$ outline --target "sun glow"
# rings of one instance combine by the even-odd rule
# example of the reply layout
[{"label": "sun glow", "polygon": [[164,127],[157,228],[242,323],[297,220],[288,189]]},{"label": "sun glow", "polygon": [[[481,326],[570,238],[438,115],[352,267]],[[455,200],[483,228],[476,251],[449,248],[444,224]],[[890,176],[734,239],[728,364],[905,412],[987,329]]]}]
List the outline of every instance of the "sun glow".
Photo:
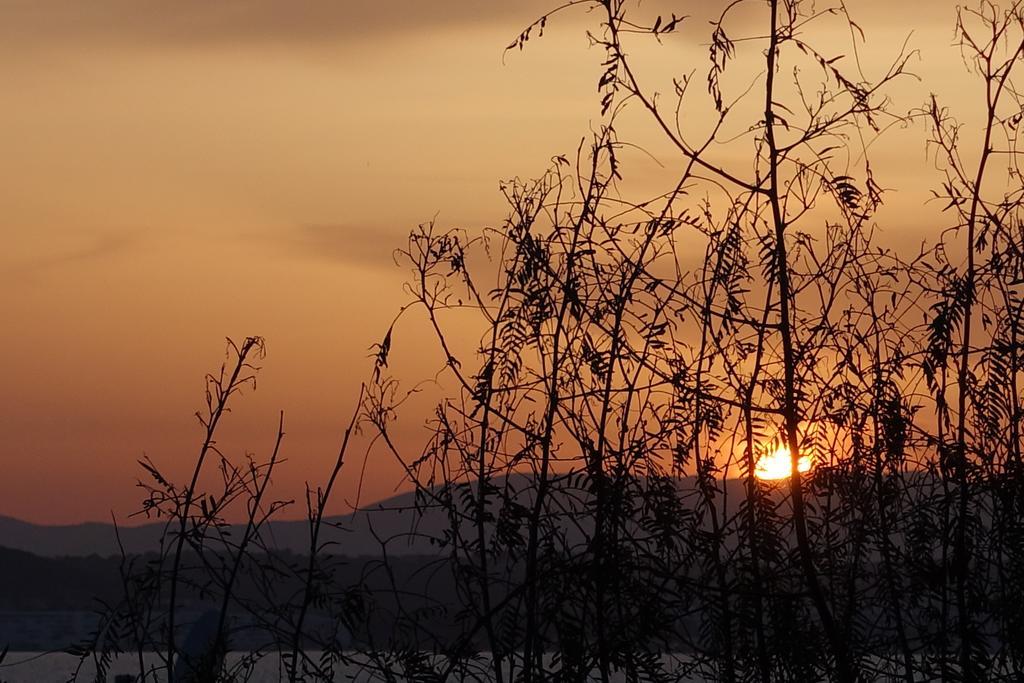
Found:
[{"label": "sun glow", "polygon": [[[779,480],[788,478],[791,474],[792,462],[789,448],[783,445],[778,447],[772,452],[761,457],[756,464],[754,473],[757,478],[763,480]],[[805,473],[811,470],[811,456],[800,456],[797,466],[799,473]]]}]

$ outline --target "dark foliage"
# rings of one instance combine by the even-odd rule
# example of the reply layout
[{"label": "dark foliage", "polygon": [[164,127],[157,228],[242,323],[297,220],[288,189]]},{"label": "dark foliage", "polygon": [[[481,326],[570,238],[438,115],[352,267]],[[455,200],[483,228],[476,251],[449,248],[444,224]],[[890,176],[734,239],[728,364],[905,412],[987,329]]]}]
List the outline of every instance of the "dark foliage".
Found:
[{"label": "dark foliage", "polygon": [[[905,75],[906,51],[874,78],[863,74],[856,53],[865,39],[842,1],[756,0],[732,2],[711,24],[704,97],[688,75],[671,81],[671,96],[658,96],[631,55],[642,41],[671,44],[688,18],[646,15],[644,6],[620,0],[573,0],[527,27],[509,48],[540,38],[552,14],[587,8],[603,69],[597,88],[601,120],[573,158],[561,156],[535,181],[512,180],[501,186],[511,211],[503,226],[479,234],[422,224],[401,252],[412,298],[375,349],[375,364],[327,485],[308,494],[310,553],[289,563],[260,557],[261,526],[277,507],[261,501],[277,457],[238,469],[221,456],[224,490],[211,496],[196,489],[204,459],[219,457],[212,434],[230,396],[245,384],[258,339],[230,349],[236,367],[210,380],[205,440],[191,484],[179,489],[148,462],[149,512],[169,518],[167,546],[156,560],[124,560],[124,599],[89,652],[109,653],[113,642],[156,647],[174,658],[179,586],[265,620],[290,680],[325,679],[356,656],[383,680],[602,680],[678,680],[691,674],[722,681],[1019,679],[1024,655],[1024,540],[1020,422],[1024,253],[1017,141],[1023,103],[1013,78],[1024,54],[1024,8],[985,3],[959,11],[955,34],[985,96],[982,138],[970,138],[936,99],[909,115],[895,114],[887,95]],[[441,514],[447,523],[432,539],[439,556],[412,570],[383,551],[358,582],[341,581],[318,541],[326,504],[358,425],[403,466],[416,491],[416,514]],[[877,245],[874,215],[885,196],[868,160],[869,146],[892,125],[924,126],[937,165],[946,220],[917,254],[896,254]],[[409,393],[387,371],[410,310],[424,316],[445,361],[437,380],[446,391],[430,422],[432,436],[423,449],[409,452],[392,437],[393,423]],[[661,133],[673,174],[665,192],[644,195],[628,182],[630,149],[619,133],[638,113]],[[359,637],[359,652],[307,632],[307,615],[316,610]],[[241,539],[224,537],[222,510],[234,500],[247,501],[250,523]],[[789,477],[773,483],[757,478],[758,462],[778,452],[788,453]],[[711,125],[692,126],[683,112],[705,99]],[[479,344],[464,353],[467,315]],[[850,36],[844,47],[821,36]]]}]

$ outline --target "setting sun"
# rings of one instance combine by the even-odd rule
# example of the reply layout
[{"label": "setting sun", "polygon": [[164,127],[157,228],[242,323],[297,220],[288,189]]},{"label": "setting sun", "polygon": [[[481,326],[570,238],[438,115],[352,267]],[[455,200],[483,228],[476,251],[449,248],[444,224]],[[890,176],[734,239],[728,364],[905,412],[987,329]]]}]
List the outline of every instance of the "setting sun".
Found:
[{"label": "setting sun", "polygon": [[[755,476],[762,480],[778,480],[788,478],[791,474],[791,457],[789,448],[783,445],[778,447],[772,452],[761,457],[755,467]],[[811,470],[811,456],[800,456],[798,464],[799,473],[805,473]]]}]

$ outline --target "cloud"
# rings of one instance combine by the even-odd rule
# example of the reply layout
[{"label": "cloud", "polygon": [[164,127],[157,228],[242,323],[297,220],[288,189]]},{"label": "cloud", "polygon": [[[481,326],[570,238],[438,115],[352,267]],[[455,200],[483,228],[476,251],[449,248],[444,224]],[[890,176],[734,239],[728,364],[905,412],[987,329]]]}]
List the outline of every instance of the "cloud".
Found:
[{"label": "cloud", "polygon": [[92,236],[82,243],[49,253],[25,257],[0,268],[0,277],[11,278],[30,276],[66,266],[87,263],[108,258],[113,255],[131,249],[139,240],[139,235],[119,232],[117,233],[105,233]]},{"label": "cloud", "polygon": [[308,224],[271,236],[275,242],[305,257],[330,260],[362,267],[381,268],[394,268],[394,251],[407,245],[407,232],[394,229],[359,227],[341,224]]},{"label": "cloud", "polygon": [[514,2],[491,0],[391,0],[384,2],[360,0],[156,0],[149,2],[134,0],[15,0],[4,4],[0,12],[0,39],[27,44],[57,44],[91,38],[112,42],[175,45],[234,42],[301,42],[348,41],[358,43],[388,35],[427,35],[440,29],[491,23],[507,24],[513,33],[552,6],[549,0],[518,0]]}]

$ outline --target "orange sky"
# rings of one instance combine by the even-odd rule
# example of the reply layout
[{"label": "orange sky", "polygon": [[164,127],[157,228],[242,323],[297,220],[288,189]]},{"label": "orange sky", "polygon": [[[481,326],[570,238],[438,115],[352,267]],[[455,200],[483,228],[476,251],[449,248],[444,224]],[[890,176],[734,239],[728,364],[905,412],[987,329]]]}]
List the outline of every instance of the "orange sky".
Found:
[{"label": "orange sky", "polygon": [[[287,436],[277,495],[300,497],[304,481],[326,478],[361,377],[369,370],[368,352],[405,298],[390,253],[418,221],[473,227],[499,223],[505,213],[497,181],[540,173],[554,154],[571,154],[599,115],[595,86],[602,54],[588,47],[583,27],[595,20],[580,11],[551,22],[545,38],[503,58],[503,47],[550,2],[459,0],[378,2],[323,0],[158,0],[8,0],[0,6],[0,80],[6,92],[0,114],[0,234],[0,304],[4,331],[0,345],[0,513],[44,523],[121,518],[139,508],[136,460],[145,454],[180,477],[190,465],[201,435],[192,413],[202,405],[202,377],[222,360],[224,336],[264,335],[269,350],[257,391],[240,399],[221,441],[228,452],[268,455],[279,410],[285,410]],[[896,111],[920,106],[931,89],[959,107],[969,82],[952,41],[953,3],[936,0],[893,2],[846,0],[868,34],[867,66],[891,59],[907,34],[923,58],[910,64],[925,82],[907,81],[893,94]],[[934,224],[922,224],[921,200],[938,180],[924,155],[924,131],[919,127],[893,133],[874,153],[882,185],[901,188],[878,218],[886,240],[910,245],[934,233]],[[680,39],[657,52],[637,51],[661,75],[705,68],[706,17],[697,16]],[[385,497],[401,486],[397,468],[380,453],[371,457],[363,500]],[[419,346],[402,346],[400,329],[395,370],[419,377],[438,362]],[[415,444],[426,401],[401,426],[405,444]],[[353,495],[356,468],[350,469],[332,510],[340,512]],[[638,159],[634,170],[641,179],[660,170]],[[978,112],[957,110],[967,124]]]}]

